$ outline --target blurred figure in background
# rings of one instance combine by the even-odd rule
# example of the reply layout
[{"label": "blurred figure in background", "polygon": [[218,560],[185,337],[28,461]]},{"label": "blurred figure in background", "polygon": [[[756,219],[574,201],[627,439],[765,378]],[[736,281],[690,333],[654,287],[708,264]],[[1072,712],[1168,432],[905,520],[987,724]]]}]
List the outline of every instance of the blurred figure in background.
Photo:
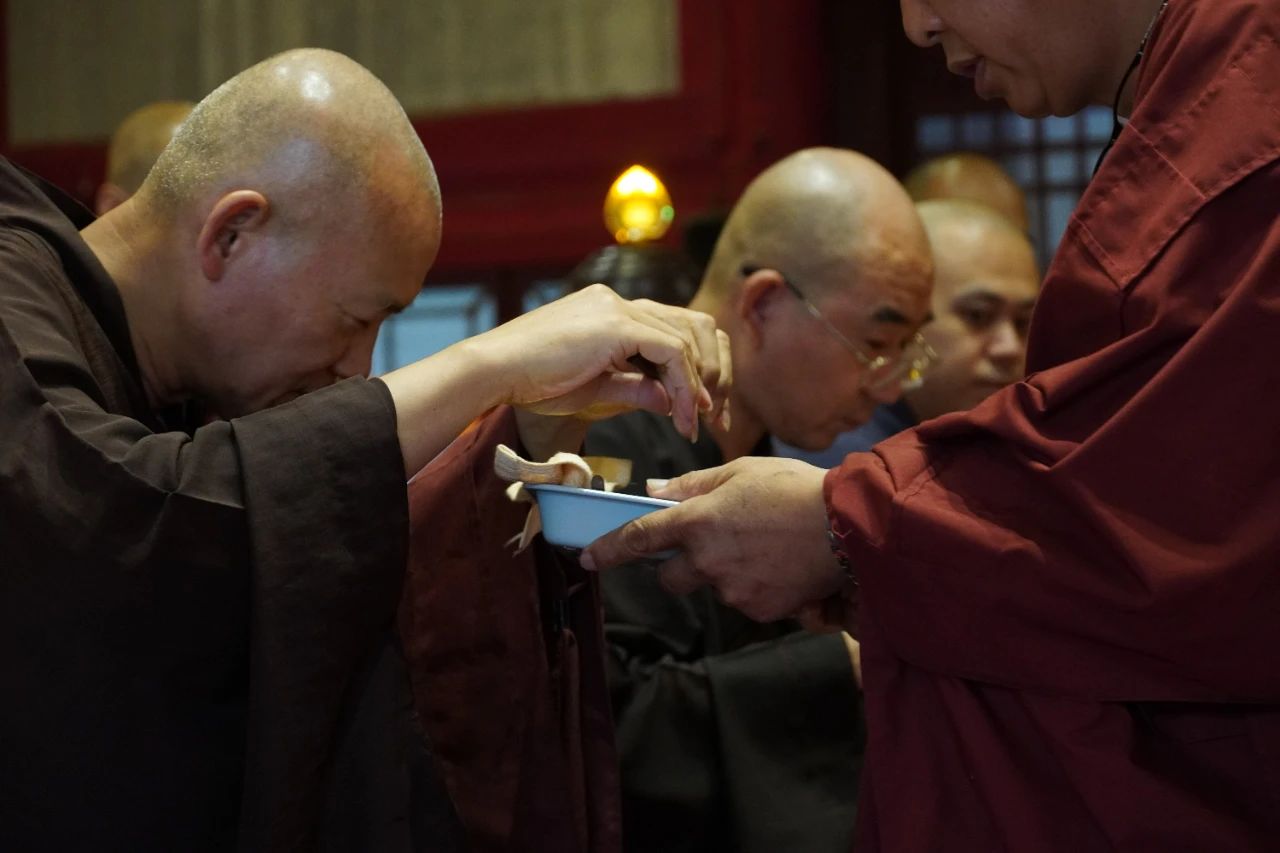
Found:
[{"label": "blurred figure in background", "polygon": [[116,207],[136,192],[162,152],[195,105],[187,101],[161,101],[148,104],[134,111],[123,120],[112,135],[108,149],[106,178],[95,195],[94,213],[99,216]]},{"label": "blurred figure in background", "polygon": [[995,161],[985,156],[969,152],[954,152],[932,159],[913,169],[903,181],[908,193],[916,202],[952,198],[969,200],[988,205],[1006,217],[1021,231],[1028,232],[1027,201],[1024,192],[1009,174]]}]

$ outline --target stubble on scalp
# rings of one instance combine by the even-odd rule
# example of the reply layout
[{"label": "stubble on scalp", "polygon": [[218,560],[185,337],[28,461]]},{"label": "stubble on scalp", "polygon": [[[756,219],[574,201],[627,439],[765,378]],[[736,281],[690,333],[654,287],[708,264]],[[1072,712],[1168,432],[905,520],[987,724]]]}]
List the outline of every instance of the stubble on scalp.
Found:
[{"label": "stubble on scalp", "polygon": [[732,212],[714,252],[704,285],[723,298],[732,290],[743,263],[776,268],[794,279],[812,297],[877,277],[930,286],[932,265],[926,237],[907,195],[895,179],[871,159],[850,150],[815,147],[792,154],[767,169],[748,186]]},{"label": "stubble on scalp", "polygon": [[173,217],[236,189],[252,189],[262,192],[272,204],[272,216],[286,227],[308,227],[338,210],[400,222],[413,218],[413,228],[439,226],[441,209],[439,185],[430,158],[395,96],[369,71],[342,54],[318,49],[299,49],[276,55],[232,77],[197,105],[158,160],[139,193],[139,201],[159,215]]}]

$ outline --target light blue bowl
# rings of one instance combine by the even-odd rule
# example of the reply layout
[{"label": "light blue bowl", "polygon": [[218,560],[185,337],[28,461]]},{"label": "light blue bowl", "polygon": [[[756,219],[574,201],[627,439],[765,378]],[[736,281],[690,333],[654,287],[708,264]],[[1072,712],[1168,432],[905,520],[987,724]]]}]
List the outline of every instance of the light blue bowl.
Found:
[{"label": "light blue bowl", "polygon": [[[540,509],[543,536],[548,543],[567,548],[582,549],[601,536],[645,514],[676,505],[674,501],[634,495],[555,485],[526,484],[526,488],[534,494]],[[664,559],[674,555],[674,550],[653,555],[656,559]]]}]

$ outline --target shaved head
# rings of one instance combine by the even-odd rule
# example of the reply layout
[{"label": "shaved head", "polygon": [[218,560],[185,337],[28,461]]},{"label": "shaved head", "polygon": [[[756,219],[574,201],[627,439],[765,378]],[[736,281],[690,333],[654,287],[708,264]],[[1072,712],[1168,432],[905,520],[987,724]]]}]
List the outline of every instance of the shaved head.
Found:
[{"label": "shaved head", "polygon": [[440,212],[439,188],[431,161],[397,99],[373,74],[346,56],[321,49],[299,49],[276,55],[234,76],[199,103],[162,154],[139,196],[158,209],[172,212],[239,187],[252,186],[277,203],[277,214],[299,220],[328,207],[334,198],[366,193],[364,201],[377,205],[409,201],[402,191],[406,187],[424,192],[437,220]]},{"label": "shaved head", "polygon": [[910,200],[894,177],[871,159],[854,151],[830,148],[811,148],[789,156],[762,172],[744,192],[728,218],[711,259],[704,286],[721,295],[731,289],[744,264],[774,267],[785,271],[812,291],[811,296],[855,282],[871,272],[923,282],[927,289],[931,266],[926,239]]},{"label": "shaved head", "polygon": [[1015,241],[1026,247],[1028,256],[1033,257],[1032,250],[1025,232],[1006,216],[987,204],[963,199],[953,198],[920,202],[915,206],[933,248],[937,252],[939,244],[964,243],[970,245],[977,245],[989,238]]},{"label": "shaved head", "polygon": [[725,456],[748,452],[765,432],[796,446],[820,450],[840,433],[864,422],[878,404],[896,399],[901,394],[899,381],[873,382],[872,372],[898,363],[929,314],[933,266],[927,238],[909,196],[893,176],[871,159],[848,149],[814,148],[792,154],[764,171],[748,186],[727,219],[692,307],[712,313],[733,338],[733,426]]},{"label": "shaved head", "polygon": [[926,162],[909,173],[903,184],[913,200],[920,201],[952,198],[969,200],[987,205],[1006,217],[1019,229],[1025,232],[1028,227],[1027,203],[1024,193],[1011,176],[994,161],[978,154],[963,152],[941,156]]}]

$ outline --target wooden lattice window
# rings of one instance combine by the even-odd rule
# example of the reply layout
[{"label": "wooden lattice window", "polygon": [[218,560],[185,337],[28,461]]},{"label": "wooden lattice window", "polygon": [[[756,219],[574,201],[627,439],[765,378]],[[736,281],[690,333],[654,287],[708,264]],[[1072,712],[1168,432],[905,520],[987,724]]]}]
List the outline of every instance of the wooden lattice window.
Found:
[{"label": "wooden lattice window", "polygon": [[1074,116],[1063,118],[1026,119],[1010,112],[978,112],[922,115],[916,121],[916,146],[922,160],[955,150],[973,151],[991,156],[1002,164],[1028,194],[1030,234],[1044,264],[1051,258],[1112,129],[1111,110],[1101,107],[1092,107]]}]

